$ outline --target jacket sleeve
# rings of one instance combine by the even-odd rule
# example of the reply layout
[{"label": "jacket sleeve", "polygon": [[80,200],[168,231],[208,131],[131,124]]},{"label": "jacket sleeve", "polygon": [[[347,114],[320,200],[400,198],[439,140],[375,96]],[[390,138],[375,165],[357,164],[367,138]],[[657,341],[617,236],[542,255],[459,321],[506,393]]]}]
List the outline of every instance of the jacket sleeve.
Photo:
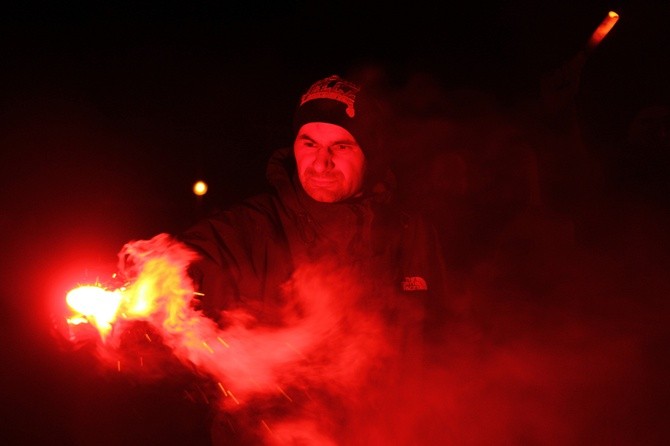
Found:
[{"label": "jacket sleeve", "polygon": [[193,249],[199,254],[199,258],[190,264],[188,272],[193,280],[196,291],[201,294],[199,298],[200,308],[206,316],[210,317],[217,321],[221,322],[221,311],[238,306],[240,301],[240,278],[244,263],[248,262],[251,250],[246,229],[245,220],[249,218],[244,212],[238,209],[221,212],[210,218],[202,220],[178,235],[178,239]]},{"label": "jacket sleeve", "polygon": [[222,311],[242,308],[258,319],[272,317],[273,309],[281,303],[281,284],[288,279],[292,270],[292,263],[283,230],[277,216],[272,197],[258,196],[199,222],[178,236],[180,240],[199,253],[199,259],[190,264],[189,273],[200,296],[200,307],[206,315],[225,325]]}]

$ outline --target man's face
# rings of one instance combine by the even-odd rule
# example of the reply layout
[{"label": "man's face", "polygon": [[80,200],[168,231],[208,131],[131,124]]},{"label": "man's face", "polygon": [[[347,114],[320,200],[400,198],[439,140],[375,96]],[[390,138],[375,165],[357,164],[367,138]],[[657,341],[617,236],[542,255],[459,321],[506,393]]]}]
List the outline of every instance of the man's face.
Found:
[{"label": "man's face", "polygon": [[337,125],[320,122],[312,122],[303,125],[298,132],[294,144],[294,152],[299,178],[304,189],[308,195],[317,201],[331,203],[341,201],[361,194],[363,185],[366,161],[365,157],[359,145],[349,131]]}]

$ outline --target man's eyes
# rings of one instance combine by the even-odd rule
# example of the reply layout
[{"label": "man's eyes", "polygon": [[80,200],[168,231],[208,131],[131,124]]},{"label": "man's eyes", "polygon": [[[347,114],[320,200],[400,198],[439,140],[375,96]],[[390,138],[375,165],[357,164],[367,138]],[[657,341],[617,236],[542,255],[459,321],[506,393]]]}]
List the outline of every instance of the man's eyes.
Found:
[{"label": "man's eyes", "polygon": [[[337,144],[330,146],[330,148],[335,151],[339,151],[352,150],[355,146],[351,144]],[[310,141],[304,141],[300,144],[304,147],[309,148],[316,148],[321,147],[320,145],[314,142]]]}]

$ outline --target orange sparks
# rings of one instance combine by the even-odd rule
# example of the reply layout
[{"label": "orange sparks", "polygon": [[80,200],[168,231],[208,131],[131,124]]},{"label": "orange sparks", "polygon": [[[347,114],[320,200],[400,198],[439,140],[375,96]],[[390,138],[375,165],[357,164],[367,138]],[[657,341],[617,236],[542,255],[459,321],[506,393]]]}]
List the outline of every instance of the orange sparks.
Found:
[{"label": "orange sparks", "polygon": [[293,401],[290,397],[281,387],[277,385],[277,388],[283,396],[285,396],[290,402],[294,402]]},{"label": "orange sparks", "polygon": [[225,396],[229,397],[234,400],[236,404],[240,405],[239,401],[233,394],[230,390],[226,390],[224,386],[223,386],[221,382],[217,382],[217,385],[223,394]]},{"label": "orange sparks", "polygon": [[240,403],[239,401],[233,394],[229,389],[227,392],[227,394],[230,398],[231,397],[236,404],[240,405]]},{"label": "orange sparks", "polygon": [[587,44],[587,48],[591,50],[595,48],[611,30],[619,19],[619,15],[613,11],[609,11],[607,15],[593,33],[590,38]]},{"label": "orange sparks", "polygon": [[265,420],[261,420],[261,424],[266,428],[269,433],[274,435],[274,434]]}]

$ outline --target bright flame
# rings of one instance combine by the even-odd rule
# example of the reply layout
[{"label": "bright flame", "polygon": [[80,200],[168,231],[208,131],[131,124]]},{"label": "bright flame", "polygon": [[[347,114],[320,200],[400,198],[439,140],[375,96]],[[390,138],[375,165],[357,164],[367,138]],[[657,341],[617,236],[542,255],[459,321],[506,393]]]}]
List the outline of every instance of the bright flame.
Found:
[{"label": "bright flame", "polygon": [[69,291],[66,297],[67,304],[78,313],[68,319],[68,324],[77,325],[90,320],[97,328],[103,339],[108,335],[117,316],[117,312],[123,298],[120,290],[110,291],[96,285],[85,285],[73,289]]},{"label": "bright flame", "polygon": [[619,15],[613,11],[609,11],[607,15],[593,33],[590,38],[587,45],[588,48],[591,49],[595,48],[610,31],[614,26],[619,19]]}]

